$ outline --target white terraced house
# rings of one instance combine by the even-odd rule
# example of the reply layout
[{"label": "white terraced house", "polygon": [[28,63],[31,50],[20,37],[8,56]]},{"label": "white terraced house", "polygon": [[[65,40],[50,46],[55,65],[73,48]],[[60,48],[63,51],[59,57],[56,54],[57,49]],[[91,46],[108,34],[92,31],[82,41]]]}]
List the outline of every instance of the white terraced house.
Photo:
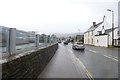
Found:
[{"label": "white terraced house", "polygon": [[[106,18],[104,15],[103,20],[103,21],[98,23],[97,25],[96,22],[93,22],[93,26],[90,27],[84,34],[84,44],[92,45],[96,46],[100,46],[107,47],[110,45],[112,45],[112,31],[111,26],[106,22]],[[118,27],[115,27],[114,30],[114,45],[118,45]]]}]

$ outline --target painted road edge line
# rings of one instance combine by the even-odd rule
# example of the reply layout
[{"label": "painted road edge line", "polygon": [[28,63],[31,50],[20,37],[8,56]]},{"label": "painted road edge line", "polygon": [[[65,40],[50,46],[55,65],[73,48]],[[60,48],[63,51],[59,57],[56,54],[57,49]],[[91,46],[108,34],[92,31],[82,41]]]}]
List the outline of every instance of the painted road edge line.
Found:
[{"label": "painted road edge line", "polygon": [[94,80],[92,75],[91,74],[87,69],[83,63],[77,58],[77,60],[82,67],[83,69],[86,73],[86,74],[90,80]]},{"label": "painted road edge line", "polygon": [[87,76],[90,80],[94,80],[93,76],[91,74],[87,69],[83,63],[76,57],[75,56],[72,51],[68,49],[71,54],[71,58],[72,56],[79,64],[83,69],[85,72]]}]

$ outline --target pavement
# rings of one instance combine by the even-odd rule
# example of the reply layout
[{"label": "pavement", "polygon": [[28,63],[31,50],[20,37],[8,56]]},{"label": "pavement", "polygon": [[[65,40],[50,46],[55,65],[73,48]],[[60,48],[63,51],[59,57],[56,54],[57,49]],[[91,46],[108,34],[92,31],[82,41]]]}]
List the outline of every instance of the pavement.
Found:
[{"label": "pavement", "polygon": [[85,51],[81,51],[75,50],[72,49],[72,45],[71,43],[67,44],[69,45],[59,44],[59,48],[56,53],[40,75],[39,74],[38,78],[91,78],[89,79],[98,78],[118,78],[118,64],[120,61],[118,59],[118,53],[120,50],[120,48],[106,48],[102,47],[88,46],[86,44],[85,49]]}]

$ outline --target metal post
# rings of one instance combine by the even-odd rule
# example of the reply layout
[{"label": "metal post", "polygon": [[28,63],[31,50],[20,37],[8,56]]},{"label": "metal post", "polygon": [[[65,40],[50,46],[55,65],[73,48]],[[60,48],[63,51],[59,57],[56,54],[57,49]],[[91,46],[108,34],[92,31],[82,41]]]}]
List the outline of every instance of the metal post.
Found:
[{"label": "metal post", "polygon": [[46,39],[44,39],[45,41],[45,46],[47,46],[47,36],[43,37]]},{"label": "metal post", "polygon": [[119,26],[118,31],[118,46],[120,46],[120,0],[118,3],[118,28]]},{"label": "metal post", "polygon": [[7,52],[10,53],[10,57],[13,53],[14,55],[16,51],[16,28],[10,28],[9,31],[8,41],[7,46]]},{"label": "metal post", "polygon": [[55,37],[53,37],[53,43],[55,43]]},{"label": "metal post", "polygon": [[107,43],[107,47],[109,47],[109,39],[110,35],[108,33]]},{"label": "metal post", "polygon": [[106,10],[112,12],[112,46],[114,46],[114,11],[109,9]]},{"label": "metal post", "polygon": [[51,39],[51,35],[49,39],[50,44],[50,46],[52,42]]},{"label": "metal post", "polygon": [[37,34],[35,40],[35,45],[37,49],[39,46],[39,34]]},{"label": "metal post", "polygon": [[114,46],[114,11],[112,11],[112,46]]}]

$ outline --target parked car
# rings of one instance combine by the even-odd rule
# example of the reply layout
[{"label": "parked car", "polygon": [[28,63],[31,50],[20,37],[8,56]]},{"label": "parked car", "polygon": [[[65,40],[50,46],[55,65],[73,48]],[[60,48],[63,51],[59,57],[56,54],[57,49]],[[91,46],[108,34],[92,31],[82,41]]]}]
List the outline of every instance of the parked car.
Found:
[{"label": "parked car", "polygon": [[84,50],[85,48],[84,43],[82,42],[75,42],[74,44],[73,42],[72,49],[77,50]]}]

